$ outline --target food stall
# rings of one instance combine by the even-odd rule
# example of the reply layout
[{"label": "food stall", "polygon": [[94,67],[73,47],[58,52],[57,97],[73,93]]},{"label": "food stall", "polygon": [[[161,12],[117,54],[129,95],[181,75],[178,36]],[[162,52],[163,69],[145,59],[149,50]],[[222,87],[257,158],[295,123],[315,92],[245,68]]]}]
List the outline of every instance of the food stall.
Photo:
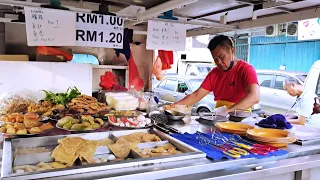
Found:
[{"label": "food stall", "polygon": [[[49,5],[34,2],[0,0],[0,5],[18,12],[18,19],[6,17],[0,19],[6,23],[5,38],[6,54],[25,54],[24,58],[17,57],[25,61],[32,60],[43,62],[11,62],[18,58],[5,56],[0,61],[1,109],[2,156],[1,179],[240,179],[318,179],[320,164],[320,142],[317,138],[320,133],[315,129],[298,126],[294,127],[294,131],[263,128],[259,128],[254,124],[262,119],[247,112],[236,112],[225,117],[216,113],[191,114],[191,107],[165,105],[161,107],[155,104],[153,95],[143,95],[142,90],[149,91],[155,50],[177,51],[184,50],[187,37],[233,31],[242,32],[248,29],[274,24],[319,17],[318,2],[312,1],[299,2],[275,1],[250,1],[240,0],[229,2],[216,2],[196,0],[186,1],[178,0],[150,2],[126,1],[125,5],[131,5],[124,8],[114,1],[104,1],[100,4],[87,1],[67,1],[51,0]],[[56,61],[70,61],[70,50],[75,53],[83,53],[96,55],[100,65],[76,64]],[[220,3],[225,3],[223,7],[201,15],[194,13]],[[93,92],[104,89],[102,97],[92,97]],[[128,38],[128,29],[132,29],[133,39]],[[136,59],[136,69],[129,68]],[[132,70],[139,73],[130,77]],[[17,75],[14,69],[18,70],[21,74]],[[239,12],[243,12],[243,16],[239,17]]]}]

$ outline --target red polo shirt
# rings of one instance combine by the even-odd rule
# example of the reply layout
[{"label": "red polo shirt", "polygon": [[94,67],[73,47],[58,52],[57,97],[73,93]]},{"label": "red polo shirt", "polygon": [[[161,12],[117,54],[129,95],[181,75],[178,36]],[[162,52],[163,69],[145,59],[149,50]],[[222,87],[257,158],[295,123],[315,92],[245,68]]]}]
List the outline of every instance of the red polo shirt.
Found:
[{"label": "red polo shirt", "polygon": [[249,85],[254,84],[258,84],[257,74],[253,66],[241,60],[231,69],[229,71],[225,72],[221,70],[216,67],[207,75],[201,86],[203,88],[211,92],[213,92],[215,101],[219,100],[223,100],[228,101],[234,103],[238,103],[246,94],[246,89]]}]

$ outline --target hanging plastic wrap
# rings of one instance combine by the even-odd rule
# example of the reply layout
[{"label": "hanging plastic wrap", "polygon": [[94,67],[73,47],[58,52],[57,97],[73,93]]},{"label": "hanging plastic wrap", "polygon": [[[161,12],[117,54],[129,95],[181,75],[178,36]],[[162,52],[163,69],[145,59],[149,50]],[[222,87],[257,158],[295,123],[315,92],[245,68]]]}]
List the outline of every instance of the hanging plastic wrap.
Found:
[{"label": "hanging plastic wrap", "polygon": [[32,103],[38,102],[39,100],[43,99],[45,95],[44,94],[43,92],[37,91],[24,90],[22,91],[12,92],[4,93],[0,94],[0,114],[7,114],[16,113],[27,112],[29,105]]},{"label": "hanging plastic wrap", "polygon": [[157,80],[160,81],[164,78],[164,74],[162,70],[162,63],[160,58],[158,57],[155,62],[153,66],[152,73],[154,75],[155,75]]}]

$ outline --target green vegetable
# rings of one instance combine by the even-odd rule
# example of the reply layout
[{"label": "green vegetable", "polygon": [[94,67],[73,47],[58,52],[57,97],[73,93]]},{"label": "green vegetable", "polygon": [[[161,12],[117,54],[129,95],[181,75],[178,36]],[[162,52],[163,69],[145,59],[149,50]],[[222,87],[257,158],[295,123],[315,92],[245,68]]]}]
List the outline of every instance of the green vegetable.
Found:
[{"label": "green vegetable", "polygon": [[72,117],[67,116],[63,118],[59,120],[58,119],[57,125],[60,127],[64,127],[62,126],[72,120]]},{"label": "green vegetable", "polygon": [[80,130],[78,131],[83,130],[86,128],[81,124],[74,124],[73,126],[72,124],[71,130]]},{"label": "green vegetable", "polygon": [[65,129],[70,130],[72,126],[72,124],[70,120],[68,123],[67,121],[67,123],[63,125],[63,129]]},{"label": "green vegetable", "polygon": [[56,94],[50,91],[43,90],[43,93],[44,91],[46,95],[45,100],[50,102],[54,104],[61,104],[65,105],[69,103],[72,99],[77,97],[82,94],[81,93],[76,87],[72,87],[74,88],[68,88],[66,92],[64,93],[56,93]]}]

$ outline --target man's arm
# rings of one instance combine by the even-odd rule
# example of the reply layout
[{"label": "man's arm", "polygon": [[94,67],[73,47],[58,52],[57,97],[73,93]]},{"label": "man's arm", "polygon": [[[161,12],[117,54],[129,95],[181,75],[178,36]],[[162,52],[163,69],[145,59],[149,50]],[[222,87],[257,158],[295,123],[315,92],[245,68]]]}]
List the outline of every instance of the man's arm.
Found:
[{"label": "man's arm", "polygon": [[252,107],[253,105],[257,104],[260,100],[260,88],[258,84],[251,84],[247,87],[246,92],[246,96],[236,104],[227,109],[227,112],[232,112],[236,110],[237,109],[248,109]]},{"label": "man's arm", "polygon": [[192,94],[188,95],[181,100],[173,104],[174,105],[187,105],[191,106],[198,102],[204,97],[210,93],[211,92],[207,90],[201,87],[199,88],[194,92]]},{"label": "man's arm", "polygon": [[289,122],[293,124],[304,125],[306,122],[307,118],[303,116],[299,116],[298,119],[288,119]]}]

